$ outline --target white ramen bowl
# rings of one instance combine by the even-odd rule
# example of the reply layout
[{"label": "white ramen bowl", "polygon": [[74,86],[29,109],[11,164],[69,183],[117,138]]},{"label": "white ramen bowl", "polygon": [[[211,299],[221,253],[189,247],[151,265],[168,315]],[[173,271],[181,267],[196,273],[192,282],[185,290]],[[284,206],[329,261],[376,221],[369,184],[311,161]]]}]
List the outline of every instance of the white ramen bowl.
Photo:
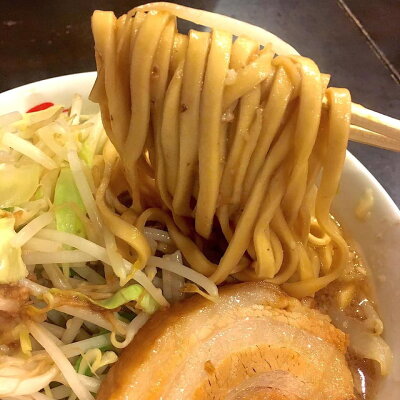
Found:
[{"label": "white ramen bowl", "polygon": [[[398,400],[400,393],[400,261],[400,211],[383,188],[366,168],[348,152],[339,191],[335,199],[333,212],[351,238],[355,240],[361,248],[365,260],[372,270],[375,285],[378,308],[385,327],[384,337],[389,344],[394,354],[394,365],[391,373],[379,388],[378,400]],[[0,94],[0,115],[14,110],[24,112],[33,106],[48,101],[59,104],[70,105],[73,94],[80,93],[86,100],[96,77],[96,72],[89,72],[58,77],[29,84]],[[371,216],[363,222],[357,219],[354,211],[362,195],[368,187],[373,190],[374,204],[371,211]],[[97,105],[87,100],[84,104],[84,113],[90,113],[98,111]]]}]

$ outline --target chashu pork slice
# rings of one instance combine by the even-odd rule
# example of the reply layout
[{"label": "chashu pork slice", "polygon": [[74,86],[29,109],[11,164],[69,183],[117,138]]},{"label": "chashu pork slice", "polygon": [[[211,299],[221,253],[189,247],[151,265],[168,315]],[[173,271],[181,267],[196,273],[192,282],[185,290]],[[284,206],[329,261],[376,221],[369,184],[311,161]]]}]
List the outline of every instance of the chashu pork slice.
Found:
[{"label": "chashu pork slice", "polygon": [[191,400],[197,399],[230,400],[258,399],[317,400],[354,400],[352,376],[345,360],[347,340],[345,334],[332,325],[328,317],[288,296],[275,286],[265,282],[237,284],[221,288],[219,302],[213,303],[199,296],[194,296],[173,306],[169,310],[157,312],[123,352],[118,362],[113,366],[102,384],[97,399],[104,400]]}]

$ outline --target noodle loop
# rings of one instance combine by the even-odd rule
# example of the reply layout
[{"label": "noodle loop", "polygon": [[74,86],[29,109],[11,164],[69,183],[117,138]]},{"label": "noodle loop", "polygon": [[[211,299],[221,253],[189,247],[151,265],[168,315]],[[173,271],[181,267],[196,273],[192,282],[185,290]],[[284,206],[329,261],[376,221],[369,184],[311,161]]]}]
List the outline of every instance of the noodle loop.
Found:
[{"label": "noodle loop", "polygon": [[[339,276],[349,260],[347,244],[330,214],[330,207],[338,187],[348,138],[351,99],[347,90],[327,88],[329,77],[321,73],[312,60],[299,56],[264,31],[254,31],[256,41],[240,35],[247,26],[225,18],[229,32],[221,31],[221,17],[156,2],[133,10],[118,20],[106,13],[96,12],[92,18],[96,43],[98,78],[91,98],[100,104],[105,127],[121,158],[132,197],[133,223],[142,233],[148,220],[167,229],[172,240],[192,269],[210,277],[216,284],[225,281],[230,275],[240,280],[265,280],[280,284],[292,295],[301,297],[313,294]],[[177,32],[176,21],[177,16],[199,23],[210,22],[211,33],[191,30],[187,36]],[[136,249],[143,258],[150,253],[139,252],[140,246]],[[324,95],[327,99],[327,107],[322,108]],[[107,211],[101,203],[102,212],[107,215]],[[264,41],[269,36],[271,43]]]}]

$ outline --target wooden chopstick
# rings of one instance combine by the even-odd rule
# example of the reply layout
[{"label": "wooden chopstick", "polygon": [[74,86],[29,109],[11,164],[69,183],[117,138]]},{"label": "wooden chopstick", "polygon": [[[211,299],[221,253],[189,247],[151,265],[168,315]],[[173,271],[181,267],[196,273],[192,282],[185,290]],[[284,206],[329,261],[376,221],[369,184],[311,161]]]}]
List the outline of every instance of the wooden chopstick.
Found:
[{"label": "wooden chopstick", "polygon": [[[356,103],[352,103],[351,114],[350,136],[349,139],[353,141],[393,151],[400,152],[400,120],[390,117],[368,109],[363,106]],[[323,103],[324,108],[328,106],[328,100],[324,96]]]},{"label": "wooden chopstick", "polygon": [[394,151],[400,152],[400,121],[390,117],[368,109],[361,105],[352,102],[351,128],[350,133],[350,140]]},{"label": "wooden chopstick", "polygon": [[400,120],[390,117],[368,109],[356,103],[352,103],[352,110],[351,123],[362,128],[375,132],[386,137],[388,137],[398,141],[400,141]]},{"label": "wooden chopstick", "polygon": [[400,152],[400,141],[380,134],[360,127],[355,125],[350,125],[350,135],[349,140],[360,143],[393,151]]}]

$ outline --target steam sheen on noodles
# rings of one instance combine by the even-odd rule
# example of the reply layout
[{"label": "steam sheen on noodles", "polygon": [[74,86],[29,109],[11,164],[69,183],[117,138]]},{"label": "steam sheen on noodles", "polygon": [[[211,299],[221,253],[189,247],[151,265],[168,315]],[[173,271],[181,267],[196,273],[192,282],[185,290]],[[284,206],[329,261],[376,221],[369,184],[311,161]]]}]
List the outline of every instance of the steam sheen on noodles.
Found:
[{"label": "steam sheen on noodles", "polygon": [[[272,36],[267,36],[271,43],[256,41],[246,36],[246,26],[227,23],[222,31],[218,17],[210,18],[211,32],[190,31],[187,35],[179,34],[176,25],[176,15],[203,25],[207,23],[207,15],[200,18],[183,7],[174,7],[165,3],[155,3],[132,11],[117,19],[112,12],[95,11],[92,19],[98,76],[90,98],[101,106],[104,127],[115,148],[110,150],[108,158],[111,168],[117,161],[115,150],[119,153],[129,186],[133,204],[135,226],[142,232],[147,221],[153,221],[167,228],[170,236],[189,264],[196,271],[209,277],[217,284],[233,277],[241,281],[265,280],[279,284],[290,294],[299,297],[311,295],[337,278],[348,262],[348,246],[330,213],[332,199],[337,191],[348,139],[351,101],[349,92],[345,89],[327,88],[329,77],[321,73],[314,61],[298,55]],[[206,257],[209,241],[217,236],[220,243],[217,251],[218,257]],[[137,248],[138,254],[145,256],[149,254],[148,249]],[[110,218],[109,227],[117,237]]]}]

